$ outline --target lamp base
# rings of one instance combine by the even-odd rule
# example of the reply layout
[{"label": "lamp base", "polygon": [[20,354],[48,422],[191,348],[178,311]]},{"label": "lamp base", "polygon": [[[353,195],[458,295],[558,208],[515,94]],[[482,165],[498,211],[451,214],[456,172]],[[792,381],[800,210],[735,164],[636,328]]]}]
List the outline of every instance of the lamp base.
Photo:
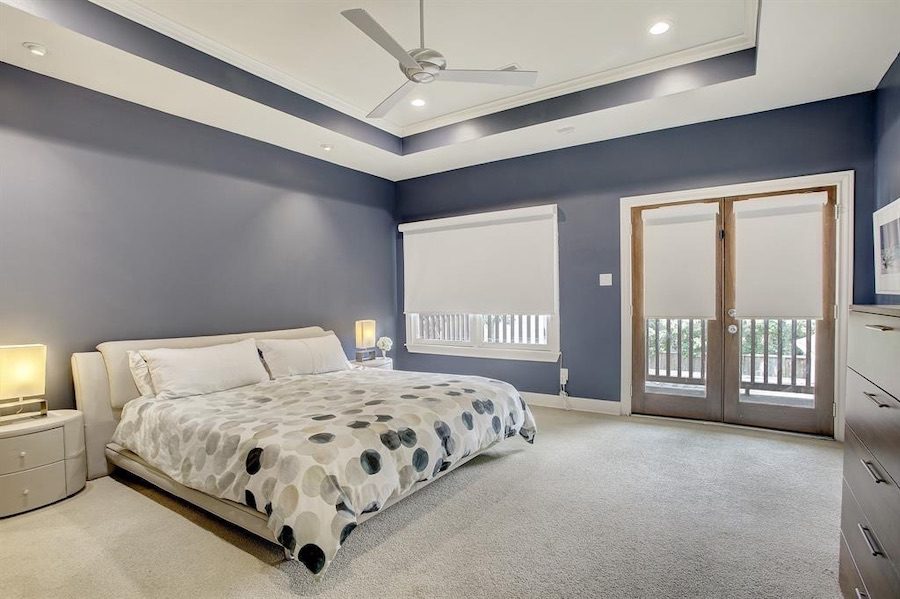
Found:
[{"label": "lamp base", "polygon": [[356,361],[359,362],[367,361],[375,359],[375,350],[372,348],[365,349],[356,349]]},{"label": "lamp base", "polygon": [[0,400],[0,425],[6,424],[31,418],[46,416],[48,411],[48,406],[45,398],[22,399],[14,399]]}]

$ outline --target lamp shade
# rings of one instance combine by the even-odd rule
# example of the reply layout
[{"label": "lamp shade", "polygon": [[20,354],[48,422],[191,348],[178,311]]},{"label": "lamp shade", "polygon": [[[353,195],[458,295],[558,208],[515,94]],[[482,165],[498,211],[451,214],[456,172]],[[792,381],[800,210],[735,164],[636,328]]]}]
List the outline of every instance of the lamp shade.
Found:
[{"label": "lamp shade", "polygon": [[374,347],[376,342],[376,320],[358,320],[355,324],[356,349],[366,349]]},{"label": "lamp shade", "polygon": [[0,346],[0,400],[5,399],[43,395],[45,391],[46,346],[38,344],[28,345]]}]

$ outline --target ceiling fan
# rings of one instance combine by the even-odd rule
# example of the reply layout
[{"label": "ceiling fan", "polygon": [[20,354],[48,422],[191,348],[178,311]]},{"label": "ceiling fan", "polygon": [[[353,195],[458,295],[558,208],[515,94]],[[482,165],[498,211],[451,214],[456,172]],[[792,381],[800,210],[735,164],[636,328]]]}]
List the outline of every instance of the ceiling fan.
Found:
[{"label": "ceiling fan", "polygon": [[478,83],[524,86],[531,86],[535,84],[538,73],[534,71],[524,71],[513,68],[494,70],[447,69],[445,56],[434,50],[425,47],[424,34],[424,0],[419,0],[420,34],[420,47],[407,52],[366,10],[356,8],[343,11],[340,13],[376,43],[399,61],[400,69],[408,80],[367,115],[367,118],[379,118],[384,116],[418,85],[439,81]]}]

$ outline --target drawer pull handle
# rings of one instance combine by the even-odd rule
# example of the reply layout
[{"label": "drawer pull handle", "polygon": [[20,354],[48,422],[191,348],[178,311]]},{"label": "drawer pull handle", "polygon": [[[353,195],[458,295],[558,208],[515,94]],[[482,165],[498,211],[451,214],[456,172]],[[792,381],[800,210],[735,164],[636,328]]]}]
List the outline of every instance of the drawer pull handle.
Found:
[{"label": "drawer pull handle", "polygon": [[885,325],[866,324],[864,327],[870,330],[881,332],[887,332],[893,330],[893,328]]},{"label": "drawer pull handle", "polygon": [[860,459],[861,464],[864,466],[875,484],[885,483],[886,481],[880,474],[872,463],[863,459]]},{"label": "drawer pull handle", "polygon": [[20,458],[25,458],[27,454],[27,452],[25,451],[21,451],[19,455]]},{"label": "drawer pull handle", "polygon": [[27,496],[29,493],[29,489],[24,489],[22,493],[24,495],[22,496]]},{"label": "drawer pull handle", "polygon": [[889,404],[880,402],[876,393],[870,392],[865,392],[864,390],[863,394],[868,398],[874,402],[879,408],[889,408],[890,406]]},{"label": "drawer pull handle", "polygon": [[857,587],[855,587],[854,590],[855,591],[856,599],[868,599],[869,595],[862,591]]},{"label": "drawer pull handle", "polygon": [[865,541],[872,556],[885,556],[871,530],[867,527],[860,523],[859,522],[858,527]]}]

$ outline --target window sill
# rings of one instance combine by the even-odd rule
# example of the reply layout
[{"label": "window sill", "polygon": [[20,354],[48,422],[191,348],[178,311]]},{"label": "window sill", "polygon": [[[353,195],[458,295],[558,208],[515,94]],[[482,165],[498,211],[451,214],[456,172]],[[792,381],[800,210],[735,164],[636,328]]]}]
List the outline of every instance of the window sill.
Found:
[{"label": "window sill", "polygon": [[406,344],[408,352],[414,353],[466,357],[513,360],[541,362],[557,362],[560,355],[559,351],[552,350],[536,350],[501,348],[485,347],[468,347],[445,345]]}]

